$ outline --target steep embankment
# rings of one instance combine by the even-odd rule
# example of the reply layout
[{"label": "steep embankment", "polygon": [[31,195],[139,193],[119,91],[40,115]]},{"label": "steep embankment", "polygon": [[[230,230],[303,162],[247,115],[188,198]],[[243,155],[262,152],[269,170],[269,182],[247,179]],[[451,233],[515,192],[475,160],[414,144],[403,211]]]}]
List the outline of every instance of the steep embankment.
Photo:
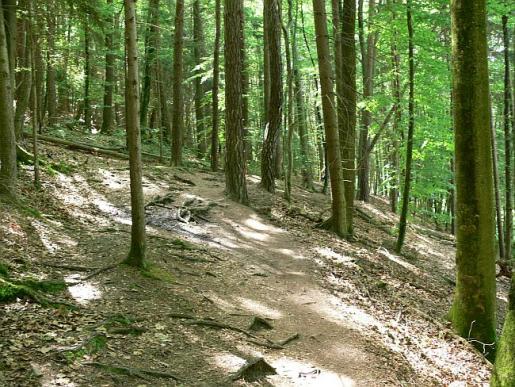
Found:
[{"label": "steep embankment", "polygon": [[[252,209],[228,201],[223,194],[223,175],[199,170],[181,170],[150,164],[145,168],[145,195],[147,200],[149,273],[143,274],[123,266],[112,266],[125,257],[129,240],[128,174],[125,162],[69,152],[53,147],[44,147],[45,154],[75,166],[65,174],[45,175],[44,191],[35,194],[26,183],[21,189],[25,204],[16,209],[1,204],[0,258],[9,264],[12,278],[30,274],[38,278],[64,278],[68,285],[67,292],[49,297],[76,304],[78,308],[45,308],[25,300],[3,305],[0,311],[0,378],[9,386],[38,385],[54,386],[141,385],[252,385],[244,381],[229,382],[229,378],[249,357],[262,356],[278,373],[253,384],[330,386],[441,385],[459,381],[478,386],[488,381],[490,367],[465,341],[454,336],[442,319],[450,303],[453,284],[453,241],[449,236],[419,227],[409,229],[406,252],[401,256],[392,253],[396,218],[378,198],[371,204],[357,204],[356,241],[350,244],[314,227],[328,205],[328,197],[295,188],[293,205],[287,205],[279,194],[272,196],[259,190],[257,178],[249,177]],[[273,329],[250,330],[249,325],[256,316],[267,321]],[[501,282],[499,300],[505,299],[507,282]],[[28,181],[30,172],[21,173]]]}]

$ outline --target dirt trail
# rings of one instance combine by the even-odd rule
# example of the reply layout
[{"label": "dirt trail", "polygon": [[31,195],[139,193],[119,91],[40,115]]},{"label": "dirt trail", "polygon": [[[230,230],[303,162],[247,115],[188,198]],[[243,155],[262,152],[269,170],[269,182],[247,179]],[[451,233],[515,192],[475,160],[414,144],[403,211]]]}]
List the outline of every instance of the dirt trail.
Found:
[{"label": "dirt trail", "polygon": [[[196,179],[196,186],[191,188],[190,193],[211,201],[224,202],[228,207],[213,211],[208,233],[211,237],[213,249],[222,246],[241,266],[241,271],[230,275],[229,287],[224,290],[224,298],[232,300],[239,308],[260,316],[271,318],[279,339],[298,332],[302,338],[278,354],[272,352],[265,357],[277,368],[280,376],[268,378],[276,385],[356,386],[370,386],[393,385],[401,383],[393,369],[384,363],[384,359],[368,349],[376,344],[370,343],[370,338],[360,333],[360,328],[345,318],[340,301],[321,285],[320,266],[313,261],[313,242],[291,234],[288,230],[277,227],[250,208],[225,200],[222,188],[210,186],[200,179]],[[309,373],[319,369],[321,373]],[[247,278],[242,281],[237,278]]]},{"label": "dirt trail", "polygon": [[[224,197],[223,175],[204,172],[193,173],[152,165],[145,167],[144,190],[147,204],[167,195],[172,202],[148,207],[148,257],[161,281],[122,266],[84,281],[85,272],[41,266],[41,262],[97,267],[118,262],[126,254],[129,236],[128,173],[123,162],[74,154],[82,172],[50,178],[44,192],[29,198],[34,206],[46,212],[42,218],[32,220],[9,213],[8,228],[0,228],[0,239],[9,240],[7,252],[45,277],[63,276],[69,283],[68,294],[83,307],[77,312],[63,314],[28,303],[0,310],[0,354],[9,362],[0,366],[12,386],[143,386],[175,386],[174,380],[121,375],[89,366],[88,361],[172,372],[181,378],[179,385],[192,386],[266,385],[290,386],[428,386],[462,382],[478,386],[488,380],[489,366],[467,344],[455,337],[438,319],[450,301],[452,270],[452,245],[408,232],[406,256],[396,256],[388,251],[390,229],[396,218],[371,205],[360,207],[386,226],[379,229],[368,221],[355,220],[359,241],[350,244],[325,231],[315,230],[313,221],[296,213],[324,210],[329,198],[295,188],[295,203],[287,206],[278,193],[274,196],[260,190],[257,178],[249,177],[252,208],[237,204]],[[298,332],[299,338],[278,349],[263,348],[237,332],[187,324],[185,319],[170,317],[177,314],[209,318],[245,329],[255,315],[269,320],[275,329],[256,333],[277,343]],[[97,350],[78,353],[63,363],[62,350],[82,344],[93,334],[105,334],[104,323],[114,316],[128,316],[145,329],[141,335],[106,335],[107,343]],[[277,369],[277,375],[255,382],[229,382],[227,378],[252,356],[261,356]],[[178,222],[175,209],[192,200],[209,204],[209,210],[193,222]],[[190,242],[193,247],[177,245],[177,237]]]}]

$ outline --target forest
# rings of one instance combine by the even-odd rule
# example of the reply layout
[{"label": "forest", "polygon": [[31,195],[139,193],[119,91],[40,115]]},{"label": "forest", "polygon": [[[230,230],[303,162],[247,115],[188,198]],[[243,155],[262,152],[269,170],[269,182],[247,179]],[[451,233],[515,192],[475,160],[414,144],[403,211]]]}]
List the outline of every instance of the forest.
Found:
[{"label": "forest", "polygon": [[515,387],[515,247],[513,206],[515,199],[515,6],[511,0],[61,0],[0,0],[0,386],[476,386]]}]

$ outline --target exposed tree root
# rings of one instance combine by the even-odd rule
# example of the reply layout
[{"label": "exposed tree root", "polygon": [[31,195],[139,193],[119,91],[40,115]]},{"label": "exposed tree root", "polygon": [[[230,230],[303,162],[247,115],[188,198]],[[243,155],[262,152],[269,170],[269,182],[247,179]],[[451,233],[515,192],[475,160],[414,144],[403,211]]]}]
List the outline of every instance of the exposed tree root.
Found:
[{"label": "exposed tree root", "polygon": [[272,349],[284,349],[284,345],[299,337],[300,335],[296,334],[278,343],[272,341],[266,338],[259,337],[244,329],[211,319],[204,319],[189,315],[172,313],[167,316],[169,317],[189,320],[182,323],[189,325],[194,325],[205,326],[214,328],[231,330],[243,334],[247,337],[249,342],[261,346]]},{"label": "exposed tree root", "polygon": [[103,363],[95,362],[88,362],[83,365],[95,367],[109,372],[121,375],[131,376],[140,378],[145,380],[149,380],[146,376],[156,377],[159,378],[172,379],[177,381],[181,381],[176,375],[166,372],[150,370],[138,368],[127,367],[116,365],[111,365]]},{"label": "exposed tree root", "polygon": [[118,263],[113,264],[103,267],[97,269],[83,278],[82,277],[82,281],[85,281],[90,279],[99,274],[113,269],[117,267],[122,264],[122,262],[118,262]]}]

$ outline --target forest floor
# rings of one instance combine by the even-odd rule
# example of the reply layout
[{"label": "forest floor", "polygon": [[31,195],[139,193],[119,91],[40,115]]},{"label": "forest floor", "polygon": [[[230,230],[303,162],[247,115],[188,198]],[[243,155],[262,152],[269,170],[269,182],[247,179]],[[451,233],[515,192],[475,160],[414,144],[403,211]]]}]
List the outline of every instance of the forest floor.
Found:
[{"label": "forest floor", "polygon": [[[355,230],[356,240],[350,243],[315,227],[331,204],[328,196],[294,187],[292,204],[287,204],[279,190],[274,196],[259,189],[257,176],[248,178],[251,207],[240,206],[224,197],[224,174],[208,172],[202,165],[180,169],[147,162],[144,171],[144,190],[146,202],[149,270],[144,273],[117,263],[125,258],[130,244],[130,213],[128,161],[105,158],[46,145],[41,148],[45,158],[69,166],[60,173],[43,172],[43,189],[37,193],[31,186],[32,167],[21,168],[21,204],[16,206],[0,204],[0,260],[8,264],[12,278],[61,279],[67,283],[67,290],[47,297],[77,306],[44,307],[24,298],[0,306],[0,386],[228,386],[232,385],[315,386],[487,386],[491,365],[465,340],[454,336],[445,320],[454,285],[454,244],[452,236],[418,225],[410,225],[403,255],[393,253],[397,218],[382,199],[374,198],[370,204],[356,202]],[[261,356],[277,373],[251,381],[262,368],[252,367],[246,379],[231,380],[246,361]],[[500,278],[498,295],[501,315],[506,302],[508,281]],[[256,317],[259,326],[249,327]]]}]

